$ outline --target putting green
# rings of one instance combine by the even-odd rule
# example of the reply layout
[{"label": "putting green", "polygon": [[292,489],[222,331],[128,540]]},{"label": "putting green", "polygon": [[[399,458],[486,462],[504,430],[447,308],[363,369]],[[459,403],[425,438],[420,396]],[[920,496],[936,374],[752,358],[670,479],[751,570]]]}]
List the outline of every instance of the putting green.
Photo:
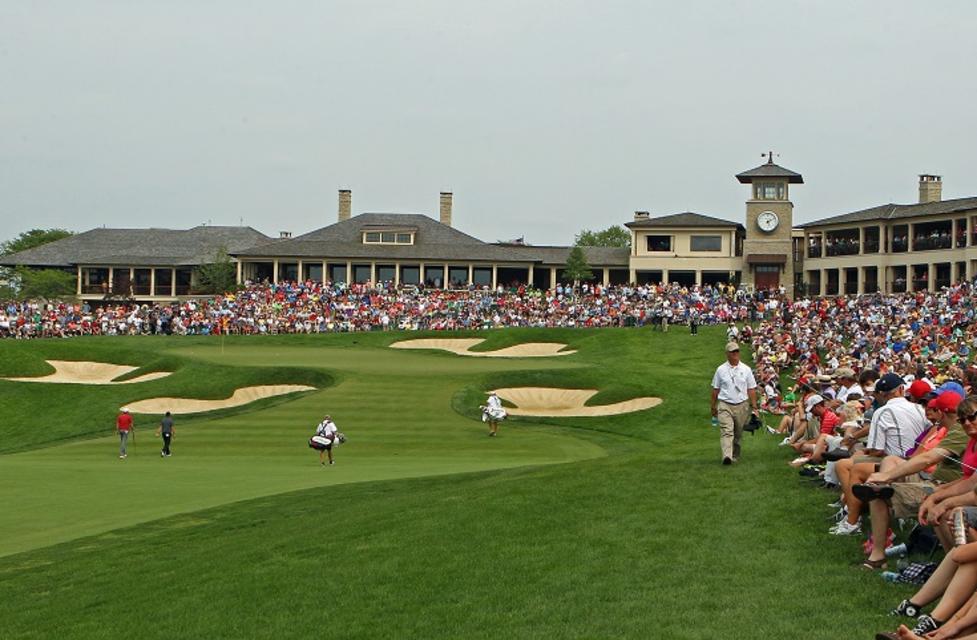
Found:
[{"label": "putting green", "polygon": [[[127,461],[118,459],[116,438],[109,424],[107,436],[2,457],[0,468],[0,555],[12,554],[181,513],[186,513],[237,501],[318,486],[568,462],[605,455],[604,448],[566,432],[505,424],[500,438],[488,439],[483,425],[451,411],[452,396],[477,373],[536,368],[542,364],[468,359],[376,348],[240,347],[223,350],[211,345],[174,349],[169,353],[236,366],[311,366],[335,370],[340,380],[338,385],[251,413],[182,425],[178,415],[172,458],[161,459],[158,440],[149,429],[138,430]],[[330,413],[350,441],[337,449],[335,467],[321,467],[306,442],[323,413]],[[57,390],[52,388],[51,401],[57,402]],[[546,364],[559,369],[566,364]]]}]

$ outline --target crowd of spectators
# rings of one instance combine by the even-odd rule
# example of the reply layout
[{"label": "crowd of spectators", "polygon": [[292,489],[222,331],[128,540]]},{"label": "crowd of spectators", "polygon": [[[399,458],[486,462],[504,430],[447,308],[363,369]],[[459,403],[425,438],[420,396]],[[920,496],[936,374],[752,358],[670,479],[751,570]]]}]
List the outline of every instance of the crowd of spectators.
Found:
[{"label": "crowd of spectators", "polygon": [[[938,292],[796,300],[790,307],[790,316],[759,322],[750,339],[766,410],[782,416],[767,430],[777,434],[801,474],[834,491],[838,500],[830,506],[838,509],[829,533],[842,536],[868,534],[859,563],[867,571],[884,571],[900,555],[913,550],[896,544],[895,528],[910,541],[930,532],[946,552],[939,564],[930,566],[931,574],[914,595],[893,606],[892,614],[913,619],[894,631],[880,633],[876,638],[977,638],[977,573],[977,408],[977,369],[970,356],[977,343],[977,292],[969,285],[958,285]],[[886,576],[901,579],[895,571]]]},{"label": "crowd of spectators", "polygon": [[33,302],[0,304],[0,337],[26,338],[95,335],[173,334],[181,335],[314,333],[383,330],[445,330],[508,327],[585,327],[640,326],[650,323],[695,323],[699,325],[754,320],[777,309],[780,294],[747,294],[745,290],[726,286],[684,288],[678,285],[601,286],[587,285],[541,290],[524,287],[489,289],[444,290],[392,285],[336,285],[310,281],[269,284],[250,283],[233,294],[162,304],[113,304],[102,306],[64,302]]}]

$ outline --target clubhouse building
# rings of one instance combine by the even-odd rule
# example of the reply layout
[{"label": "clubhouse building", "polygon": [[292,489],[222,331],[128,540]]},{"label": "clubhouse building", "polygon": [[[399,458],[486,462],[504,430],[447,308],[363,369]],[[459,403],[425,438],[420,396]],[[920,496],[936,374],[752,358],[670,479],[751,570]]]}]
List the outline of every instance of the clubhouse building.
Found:
[{"label": "clubhouse building", "polygon": [[[744,222],[690,212],[658,216],[640,210],[624,225],[631,231],[631,248],[586,247],[583,252],[597,282],[608,284],[673,282],[689,286],[736,282],[755,288],[784,287],[788,293],[830,294],[934,290],[977,274],[977,197],[943,201],[941,176],[920,175],[918,204],[887,204],[794,226],[789,189],[804,182],[800,174],[773,163],[772,154],[764,164],[735,175],[749,189]],[[86,300],[134,299],[147,302],[172,300],[196,294],[196,267],[211,261],[218,250],[225,250],[236,267],[238,281],[306,280],[361,283],[380,282],[441,288],[528,285],[546,289],[563,282],[570,246],[533,246],[522,241],[484,242],[453,227],[452,193],[441,192],[437,216],[400,213],[352,213],[352,192],[339,190],[337,222],[297,237],[285,232],[273,239],[249,227],[201,226],[186,230],[98,228],[16,254],[0,257],[0,265],[63,269],[77,275],[77,296]]]}]

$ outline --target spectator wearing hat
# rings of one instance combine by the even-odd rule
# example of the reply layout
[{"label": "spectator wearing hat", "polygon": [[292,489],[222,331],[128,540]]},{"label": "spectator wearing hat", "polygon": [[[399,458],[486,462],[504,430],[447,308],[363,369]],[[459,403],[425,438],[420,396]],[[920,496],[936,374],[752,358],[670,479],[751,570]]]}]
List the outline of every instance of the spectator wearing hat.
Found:
[{"label": "spectator wearing hat", "polygon": [[721,435],[722,464],[729,465],[738,460],[741,452],[740,443],[744,427],[750,419],[752,413],[758,415],[757,384],[751,368],[740,361],[740,348],[738,342],[730,341],[725,348],[727,361],[718,366],[712,381],[711,414],[718,419]]},{"label": "spectator wearing hat", "polygon": [[838,383],[839,387],[834,400],[831,404],[832,409],[836,408],[851,399],[857,399],[850,396],[855,396],[860,397],[864,396],[864,392],[862,388],[858,383],[854,370],[849,367],[840,367],[834,371],[834,378]]},{"label": "spectator wearing hat", "polygon": [[[865,483],[853,486],[853,491],[860,500],[870,503],[873,543],[879,547],[874,549],[865,563],[866,568],[877,569],[885,565],[885,540],[890,521],[890,509],[887,500],[891,500],[892,515],[899,519],[912,518],[918,514],[925,500],[941,485],[947,485],[951,490],[963,477],[959,465],[952,463],[951,459],[959,460],[964,454],[969,438],[957,421],[957,410],[963,398],[950,390],[929,401],[929,407],[938,417],[934,437],[940,439],[928,448],[920,446],[908,461],[891,455],[884,458],[878,471],[870,475]],[[948,550],[952,546],[948,537],[942,541]]]},{"label": "spectator wearing hat", "polygon": [[843,491],[847,514],[830,532],[836,535],[854,535],[860,532],[862,502],[853,492],[854,485],[863,483],[875,470],[875,466],[886,456],[896,456],[904,459],[909,449],[915,445],[915,439],[930,425],[921,406],[907,401],[904,395],[905,380],[895,373],[886,373],[875,385],[876,396],[881,406],[873,414],[863,455],[840,460],[834,468]]},{"label": "spectator wearing hat", "polygon": [[119,459],[127,459],[127,445],[130,432],[134,430],[133,421],[128,407],[123,407],[120,414],[117,418],[116,425],[116,429],[120,439]]},{"label": "spectator wearing hat", "polygon": [[[820,433],[815,437],[793,445],[796,451],[809,454],[814,451],[820,437],[834,435],[835,428],[840,424],[840,418],[828,406],[825,398],[817,394],[813,394],[805,400],[805,409],[807,413],[818,419],[820,426]],[[811,455],[802,455],[789,464],[796,467],[802,466],[810,461]]]}]

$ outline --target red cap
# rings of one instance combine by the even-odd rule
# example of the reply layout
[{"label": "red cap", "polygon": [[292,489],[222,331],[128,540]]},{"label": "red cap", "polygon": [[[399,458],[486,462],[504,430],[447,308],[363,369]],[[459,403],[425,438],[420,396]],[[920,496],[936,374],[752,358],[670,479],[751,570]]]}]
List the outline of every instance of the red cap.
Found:
[{"label": "red cap", "polygon": [[922,379],[915,379],[906,392],[918,400],[935,389],[926,381]]},{"label": "red cap", "polygon": [[958,406],[963,399],[960,395],[953,391],[945,391],[933,399],[928,402],[927,407],[933,409],[946,413],[951,413],[956,411]]}]

